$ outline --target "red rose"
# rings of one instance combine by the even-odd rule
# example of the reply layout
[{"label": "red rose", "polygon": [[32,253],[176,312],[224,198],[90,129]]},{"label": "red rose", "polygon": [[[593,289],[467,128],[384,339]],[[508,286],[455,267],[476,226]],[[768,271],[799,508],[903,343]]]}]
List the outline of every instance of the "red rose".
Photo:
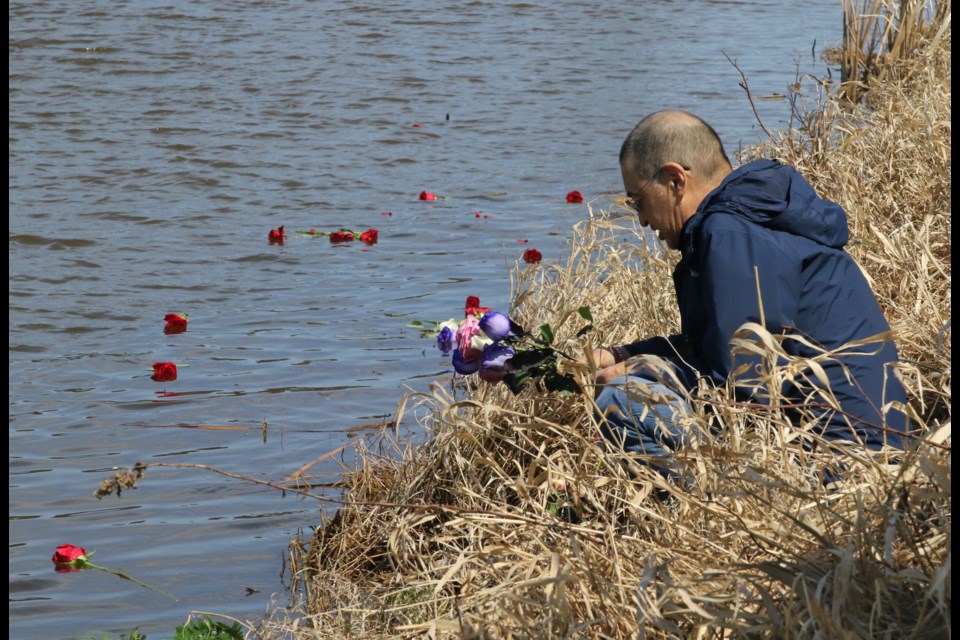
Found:
[{"label": "red rose", "polygon": [[356,238],[352,232],[342,230],[331,233],[329,237],[331,243],[335,243],[352,241]]},{"label": "red rose", "polygon": [[492,311],[491,308],[478,306],[480,305],[479,298],[475,296],[470,296],[466,299],[465,308],[465,316],[478,315]]},{"label": "red rose", "polygon": [[57,547],[56,551],[52,557],[57,572],[69,572],[81,570],[76,561],[80,558],[86,559],[86,552],[84,548],[68,544],[64,544]]},{"label": "red rose", "polygon": [[160,382],[169,381],[175,381],[177,378],[177,368],[175,363],[171,362],[157,362],[152,365],[154,373],[151,377],[152,380]]},{"label": "red rose", "polygon": [[284,226],[280,225],[277,230],[271,229],[268,235],[268,240],[271,245],[276,243],[283,244],[284,238],[286,237],[284,234]]},{"label": "red rose", "polygon": [[187,314],[175,314],[171,313],[165,315],[164,319],[166,323],[164,330],[164,334],[175,334],[184,332],[187,328],[188,318]]},{"label": "red rose", "polygon": [[582,194],[578,191],[570,191],[566,196],[566,202],[572,204],[578,204],[583,202],[583,198]]},{"label": "red rose", "polygon": [[377,243],[378,239],[378,230],[371,228],[361,234],[359,239],[363,242],[368,245],[372,245]]},{"label": "red rose", "polygon": [[419,195],[419,200],[432,201],[436,201],[436,194],[431,192],[423,191]]},{"label": "red rose", "polygon": [[530,264],[539,263],[542,258],[542,254],[537,249],[532,248],[526,250],[523,254],[523,259],[526,263]]}]

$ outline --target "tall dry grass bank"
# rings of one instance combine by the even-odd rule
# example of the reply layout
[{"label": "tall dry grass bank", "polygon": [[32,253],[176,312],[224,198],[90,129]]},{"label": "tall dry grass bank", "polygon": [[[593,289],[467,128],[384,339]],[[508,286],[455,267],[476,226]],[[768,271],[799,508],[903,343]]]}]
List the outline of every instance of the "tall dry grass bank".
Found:
[{"label": "tall dry grass bank", "polygon": [[[803,80],[794,96],[797,126],[748,153],[794,162],[823,196],[843,204],[849,215],[852,254],[867,273],[896,335],[912,410],[919,426],[916,443],[897,460],[848,446],[843,481],[823,487],[818,474],[835,466],[839,457],[777,410],[738,403],[726,388],[701,388],[688,427],[701,433],[700,442],[678,454],[690,484],[685,490],[597,444],[591,392],[566,397],[528,387],[516,397],[506,388],[458,378],[438,380],[430,394],[406,397],[395,419],[418,420],[432,437],[417,449],[396,442],[389,428],[367,442],[342,478],[343,505],[317,528],[311,540],[292,546],[291,565],[303,598],[302,613],[278,612],[258,629],[258,636],[299,638],[941,638],[950,637],[951,572],[950,107],[950,7],[929,28],[917,29],[912,47],[882,61],[883,74],[866,74],[862,102],[853,106],[825,81]],[[554,266],[520,266],[511,275],[515,319],[528,328],[548,322],[568,352],[588,353],[593,346],[676,332],[679,323],[670,274],[676,259],[648,241],[626,210],[611,200],[573,230],[569,262]],[[765,383],[776,390],[787,377],[800,381],[812,362],[777,359],[783,353],[775,336],[742,334],[732,347],[770,354]],[[590,307],[596,329],[577,339],[580,306]],[[592,382],[588,367],[570,365],[584,389]]]}]

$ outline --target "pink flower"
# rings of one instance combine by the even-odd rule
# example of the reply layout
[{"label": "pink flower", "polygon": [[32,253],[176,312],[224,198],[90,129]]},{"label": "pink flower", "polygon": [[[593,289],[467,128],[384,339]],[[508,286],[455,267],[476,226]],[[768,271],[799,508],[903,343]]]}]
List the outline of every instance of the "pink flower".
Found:
[{"label": "pink flower", "polygon": [[583,202],[583,198],[582,194],[578,191],[575,190],[570,192],[566,196],[566,202],[570,204],[578,204]]},{"label": "pink flower", "polygon": [[419,195],[419,200],[430,201],[436,201],[436,194],[431,192],[423,191]]},{"label": "pink flower", "polygon": [[472,314],[467,316],[457,329],[456,336],[458,347],[463,360],[466,362],[471,362],[479,359],[482,355],[482,349],[478,349],[471,344],[474,337],[481,336],[481,332],[478,318]]}]

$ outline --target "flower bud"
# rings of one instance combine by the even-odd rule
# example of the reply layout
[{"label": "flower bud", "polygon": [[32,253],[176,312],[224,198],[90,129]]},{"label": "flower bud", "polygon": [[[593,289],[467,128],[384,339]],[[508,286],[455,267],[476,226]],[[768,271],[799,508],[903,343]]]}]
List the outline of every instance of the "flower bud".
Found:
[{"label": "flower bud", "polygon": [[480,319],[479,324],[480,330],[495,342],[499,342],[508,337],[514,335],[511,330],[511,325],[509,317],[502,313],[498,312],[488,312]]},{"label": "flower bud", "polygon": [[452,350],[457,348],[457,344],[455,331],[448,326],[443,326],[438,334],[437,343],[438,347],[443,354],[446,355]]},{"label": "flower bud", "polygon": [[64,544],[58,546],[52,558],[56,571],[60,573],[76,571],[79,571],[86,560],[87,554],[84,548],[68,544]]},{"label": "flower bud", "polygon": [[516,353],[513,348],[497,343],[486,345],[483,349],[481,360],[481,370],[485,372],[509,372],[509,361]]},{"label": "flower bud", "polygon": [[464,360],[463,356],[459,350],[454,350],[452,357],[452,362],[455,372],[462,375],[468,375],[477,372],[480,368],[480,359],[476,358],[469,361]]}]

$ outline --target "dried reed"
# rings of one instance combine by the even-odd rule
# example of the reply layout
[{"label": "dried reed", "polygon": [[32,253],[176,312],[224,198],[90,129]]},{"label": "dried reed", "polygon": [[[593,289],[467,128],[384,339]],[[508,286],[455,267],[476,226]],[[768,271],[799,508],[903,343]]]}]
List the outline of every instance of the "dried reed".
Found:
[{"label": "dried reed", "polygon": [[931,23],[948,30],[950,22],[950,3],[942,0],[842,0],[843,10],[843,45],[840,51],[841,83],[840,96],[850,102],[857,103],[862,98],[872,81],[883,82],[889,72],[895,68],[898,61],[917,49],[920,38],[933,35],[933,47],[938,45],[943,32],[929,33]]},{"label": "dried reed", "polygon": [[[455,379],[437,381],[431,393],[407,398],[405,408],[432,436],[421,447],[404,446],[387,430],[357,450],[356,464],[342,475],[344,506],[317,528],[311,540],[291,546],[292,572],[304,602],[298,615],[276,613],[256,632],[264,638],[718,638],[949,637],[951,589],[951,447],[950,300],[950,8],[940,22],[913,32],[892,65],[864,78],[871,106],[838,107],[846,98],[820,82],[814,109],[802,109],[800,90],[793,96],[802,125],[748,154],[790,159],[825,196],[845,206],[852,226],[850,251],[865,269],[898,338],[911,404],[921,426],[918,443],[896,461],[872,456],[854,444],[838,453],[776,409],[739,404],[726,389],[704,387],[691,401],[694,410],[687,428],[700,433],[698,443],[678,454],[690,486],[680,489],[643,465],[598,446],[592,394],[564,397],[527,388],[516,397],[503,387]],[[677,316],[670,274],[675,259],[650,242],[615,201],[573,229],[570,259],[563,265],[520,266],[512,273],[513,315],[526,327],[548,322],[570,352],[589,353],[593,346],[675,331]],[[777,338],[757,329],[737,335],[734,347],[772,354],[762,384],[775,389],[788,377],[798,381],[814,362],[777,360]],[[582,305],[589,305],[598,331],[574,340]],[[823,487],[819,474],[835,469],[843,460],[843,481]],[[585,389],[591,381],[587,366],[569,365]]]}]

